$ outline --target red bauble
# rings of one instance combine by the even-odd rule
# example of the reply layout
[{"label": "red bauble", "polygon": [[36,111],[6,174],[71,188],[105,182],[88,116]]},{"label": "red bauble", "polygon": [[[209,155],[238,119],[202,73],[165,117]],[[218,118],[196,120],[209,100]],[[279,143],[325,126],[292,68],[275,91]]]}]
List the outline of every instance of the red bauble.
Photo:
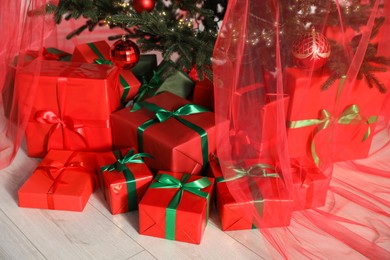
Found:
[{"label": "red bauble", "polygon": [[329,42],[325,36],[319,33],[312,29],[311,32],[304,33],[297,39],[293,42],[292,49],[292,54],[294,63],[301,69],[311,69],[316,70],[324,66],[330,56],[331,50]]},{"label": "red bauble", "polygon": [[110,57],[113,64],[122,69],[130,69],[135,66],[138,62],[140,58],[140,51],[138,47],[135,43],[130,40],[123,38],[122,39],[117,41],[112,45],[110,53]]},{"label": "red bauble", "polygon": [[142,13],[143,11],[150,12],[154,9],[155,4],[155,0],[133,0],[133,6],[137,13]]}]

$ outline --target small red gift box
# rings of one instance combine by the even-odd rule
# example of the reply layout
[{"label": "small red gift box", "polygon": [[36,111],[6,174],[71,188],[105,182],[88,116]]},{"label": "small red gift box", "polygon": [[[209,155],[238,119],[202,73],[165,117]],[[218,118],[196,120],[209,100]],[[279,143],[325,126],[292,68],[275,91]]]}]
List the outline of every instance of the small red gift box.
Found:
[{"label": "small red gift box", "polygon": [[208,155],[215,150],[215,127],[214,114],[201,107],[191,104],[186,100],[169,92],[164,92],[137,104],[138,110],[127,108],[117,111],[111,115],[111,119],[114,147],[118,149],[129,147],[134,147],[140,152],[144,152],[150,154],[153,158],[145,158],[146,164],[152,169],[164,170],[178,172],[184,172],[194,174],[199,173],[203,167],[207,166],[208,159]]},{"label": "small red gift box", "polygon": [[293,184],[293,189],[292,193],[294,202],[294,210],[300,210],[319,207],[324,206],[325,204],[331,178],[331,173],[326,174],[317,167],[312,163],[306,162],[302,164],[292,159],[291,167],[291,171]]},{"label": "small red gift box", "polygon": [[[216,180],[216,202],[218,211],[221,221],[221,230],[241,230],[255,228],[257,223],[258,224],[262,227],[273,227],[288,226],[290,222],[293,202],[285,185],[281,178],[269,175],[269,177],[263,176],[252,176],[249,172],[242,169],[237,170],[242,172],[231,178],[224,178],[222,174],[221,169],[216,157],[211,156],[210,161],[210,173]],[[264,164],[264,168],[259,167],[260,171],[270,166]],[[259,223],[256,222],[256,214],[259,218]],[[253,166],[251,169],[255,169],[257,166]],[[236,194],[237,198],[231,194]]]},{"label": "small red gift box", "polygon": [[139,228],[140,234],[197,244],[200,244],[207,222],[209,211],[210,198],[213,188],[214,180],[210,178],[195,175],[167,172],[159,172],[155,179],[146,192],[139,205]]},{"label": "small red gift box", "polygon": [[[333,161],[342,161],[367,157],[370,148],[373,135],[369,133],[374,131],[376,123],[376,118],[381,108],[386,95],[381,93],[376,88],[369,88],[364,80],[357,80],[348,98],[343,97],[342,104],[338,104],[338,107],[342,107],[342,111],[335,115],[335,104],[338,98],[337,93],[342,91],[343,83],[343,79],[336,80],[335,83],[326,90],[322,90],[322,85],[329,78],[330,73],[326,71],[314,72],[312,76],[307,72],[293,68],[286,68],[286,75],[287,88],[290,95],[290,101],[289,110],[287,118],[288,122],[288,132],[289,150],[291,158],[308,157],[313,158],[317,164],[323,158],[330,159]],[[390,76],[388,73],[376,73],[376,77],[383,83],[388,83]],[[330,123],[326,128],[320,130],[321,124]]]},{"label": "small red gift box", "polygon": [[20,72],[16,75],[15,90],[18,96],[28,93],[31,82],[38,67],[39,75],[36,89],[33,100],[30,118],[26,128],[27,151],[29,156],[42,157],[51,149],[94,151],[112,150],[112,142],[110,124],[110,114],[120,106],[118,98],[118,89],[115,85],[115,73],[112,66],[81,63],[76,63],[53,61],[40,61],[36,60],[26,67],[22,68]]},{"label": "small red gift box", "polygon": [[[77,45],[74,50],[71,60],[75,62],[93,63],[102,64],[112,64],[110,60],[110,45],[105,41],[97,41],[99,42],[88,43]],[[120,96],[122,105],[123,105],[130,100],[135,97],[141,85],[141,84],[138,80],[134,75],[131,70],[120,70],[117,68],[118,77],[117,78],[116,84],[119,84]]]},{"label": "small red gift box", "polygon": [[152,180],[153,176],[146,165],[141,158],[148,155],[144,154],[134,154],[134,150],[132,148],[131,150],[127,150],[108,152],[97,155],[98,166],[100,166],[101,182],[104,194],[109,207],[112,214],[118,214],[138,209],[138,204]]},{"label": "small red gift box", "polygon": [[67,151],[51,150],[28,179],[18,191],[19,206],[22,207],[47,209],[77,211],[83,211],[84,208],[94,188],[96,175],[95,174],[96,167],[94,157],[92,153]]},{"label": "small red gift box", "polygon": [[207,79],[202,80],[204,81],[197,81],[196,80],[192,98],[192,102],[198,105],[204,106],[205,107],[211,111],[214,111],[214,89],[213,82]]}]

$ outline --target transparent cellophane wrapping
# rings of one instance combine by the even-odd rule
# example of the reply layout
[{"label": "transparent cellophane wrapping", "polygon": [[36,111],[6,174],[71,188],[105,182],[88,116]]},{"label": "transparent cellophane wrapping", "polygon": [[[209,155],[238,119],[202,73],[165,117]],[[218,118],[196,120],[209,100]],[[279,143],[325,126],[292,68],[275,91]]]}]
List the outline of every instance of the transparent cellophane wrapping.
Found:
[{"label": "transparent cellophane wrapping", "polygon": [[[225,18],[214,49],[213,60],[217,133],[217,154],[225,182],[237,204],[253,203],[252,212],[253,224],[258,227],[279,255],[286,257],[338,257],[344,254],[373,258],[382,258],[389,255],[388,227],[389,207],[389,164],[384,163],[388,149],[388,129],[390,73],[389,66],[375,62],[374,56],[383,61],[390,58],[389,19],[385,19],[377,34],[376,19],[389,16],[390,3],[386,1],[318,1],[236,0],[229,2]],[[314,69],[311,63],[303,69],[297,67],[292,54],[294,40],[313,28],[324,35],[330,42],[331,52],[326,64],[321,69]],[[351,10],[357,6],[362,9],[361,24],[349,17],[347,7]],[[297,201],[295,190],[312,184],[303,200]],[[273,221],[285,228],[271,228],[265,211],[272,211]],[[321,192],[325,194],[326,202],[325,206],[313,202]],[[271,191],[258,184],[278,182]],[[291,222],[289,226],[284,219],[291,215]],[[379,84],[373,84],[371,74]],[[323,178],[323,185],[315,180]],[[324,245],[320,239],[327,239]],[[330,251],[328,245],[335,248]]]},{"label": "transparent cellophane wrapping", "polygon": [[[48,3],[55,4],[59,1],[33,0],[26,0],[22,1],[5,1],[2,4],[0,20],[0,29],[2,33],[2,38],[0,42],[0,88],[1,92],[0,103],[0,169],[9,165],[15,157],[19,149],[23,144],[26,126],[30,116],[40,73],[39,69],[41,60],[52,59],[52,57],[45,57],[45,48],[54,48],[69,53],[73,53],[74,47],[79,44],[101,40],[106,40],[108,36],[117,34],[123,31],[117,28],[111,30],[108,26],[102,27],[98,27],[93,31],[86,31],[69,40],[66,39],[67,34],[75,30],[85,23],[85,19],[76,20],[72,19],[63,22],[59,25],[55,24],[53,14],[48,14],[46,8]],[[37,69],[34,72],[29,83],[29,88],[22,91],[14,87],[15,77],[22,68],[34,60],[36,60]]]}]

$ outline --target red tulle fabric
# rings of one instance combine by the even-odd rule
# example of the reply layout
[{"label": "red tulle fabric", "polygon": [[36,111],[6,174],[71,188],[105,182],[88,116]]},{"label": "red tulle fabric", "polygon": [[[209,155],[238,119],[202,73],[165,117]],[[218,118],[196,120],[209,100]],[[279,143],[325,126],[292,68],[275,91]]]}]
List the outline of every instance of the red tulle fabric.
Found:
[{"label": "red tulle fabric", "polygon": [[[217,128],[217,153],[225,180],[255,165],[262,167],[263,179],[248,177],[246,181],[226,181],[228,187],[238,204],[262,197],[263,213],[272,212],[272,219],[266,219],[259,210],[253,211],[253,222],[268,241],[270,255],[274,258],[309,259],[338,259],[344,256],[355,259],[385,259],[390,257],[390,174],[389,123],[390,105],[389,94],[381,94],[377,110],[376,126],[370,133],[370,151],[363,159],[342,161],[346,145],[342,142],[322,142],[343,134],[343,129],[330,126],[315,133],[314,149],[319,159],[318,166],[313,162],[312,153],[294,155],[300,144],[299,140],[291,140],[292,129],[287,127],[287,120],[291,112],[291,103],[294,102],[295,111],[302,114],[302,119],[313,119],[309,108],[322,102],[317,81],[327,72],[307,70],[303,72],[289,65],[292,44],[285,39],[284,30],[286,24],[285,7],[300,1],[255,0],[229,0],[224,22],[219,33],[213,57],[215,96],[215,109]],[[30,58],[42,56],[43,47],[56,47],[71,54],[75,45],[104,39],[117,33],[105,28],[90,33],[86,32],[70,40],[64,40],[66,35],[84,21],[71,21],[55,26],[52,15],[44,15],[46,0],[25,0],[21,1],[2,1],[0,30],[3,35],[0,41],[0,129],[0,169],[9,165],[21,146],[37,83],[32,79],[29,91],[21,93],[13,87],[13,80],[18,71]],[[336,102],[329,102],[327,109],[334,115],[341,115],[359,83],[358,72],[364,58],[376,16],[390,17],[390,1],[374,0],[365,26],[358,30],[362,35],[355,52],[348,45],[356,32],[351,29],[346,18],[340,13],[337,24],[330,29],[329,21],[325,12],[322,23],[315,29],[331,38],[329,30],[334,32],[332,38],[341,44],[344,54],[338,58],[348,65],[343,84],[339,79],[331,86],[337,96]],[[325,206],[297,205],[307,209],[296,211],[292,202],[297,183],[293,176],[303,177],[311,169],[317,169],[330,183]],[[390,58],[390,18],[386,20],[375,40],[378,45],[378,54]],[[270,30],[274,31],[266,52],[258,42],[259,35]],[[290,95],[291,75],[299,79],[300,94],[295,96]],[[268,194],[261,193],[259,181],[267,184],[272,191]],[[276,223],[286,223],[282,220],[291,216],[290,226],[269,227]],[[344,0],[323,0],[330,4],[336,4],[340,11]],[[280,189],[287,191],[279,200],[269,196],[277,194]],[[389,77],[384,76],[380,78],[385,86],[390,86]],[[363,94],[362,100],[370,101],[375,100],[373,96]],[[264,4],[270,12],[264,16]],[[357,131],[356,135],[366,132],[367,127],[361,132]]]},{"label": "red tulle fabric", "polygon": [[[238,173],[236,169],[249,168],[254,165],[267,163],[274,166],[290,196],[280,201],[280,205],[294,198],[295,176],[311,169],[315,169],[330,180],[325,207],[298,205],[299,211],[294,207],[273,205],[275,219],[291,214],[291,224],[286,227],[269,228],[265,215],[267,204],[268,194],[263,194],[263,211],[253,210],[254,224],[259,227],[262,234],[266,237],[275,258],[310,259],[337,259],[346,256],[356,259],[384,259],[390,257],[389,214],[390,164],[387,159],[389,155],[389,94],[370,89],[365,80],[359,77],[359,71],[364,61],[370,41],[377,43],[378,55],[390,58],[389,12],[390,5],[388,1],[372,1],[365,25],[354,31],[349,20],[341,12],[347,1],[320,1],[335,6],[338,11],[337,25],[329,21],[328,13],[324,12],[322,23],[316,25],[316,29],[330,39],[338,42],[343,54],[332,58],[336,62],[347,64],[346,72],[338,77],[328,90],[321,91],[319,81],[330,76],[326,68],[318,70],[308,68],[304,70],[295,68],[291,61],[292,42],[287,39],[287,35],[299,35],[304,32],[283,31],[289,26],[286,21],[296,14],[287,13],[285,7],[296,4],[300,1],[279,1],[231,0],[228,5],[227,12],[214,49],[213,62],[217,132],[217,153],[224,177],[228,179]],[[361,148],[361,143],[350,144],[346,139],[352,139],[359,135],[359,128],[347,134],[349,126],[342,126],[343,115],[348,114],[347,110],[359,102],[361,116],[368,112],[377,116],[375,130],[366,121],[362,135],[368,136],[368,146]],[[330,118],[327,126],[317,124],[308,132],[304,127],[295,129],[288,122],[309,119],[323,120],[327,114]],[[226,181],[228,187],[238,204],[248,202],[248,191],[233,181]],[[370,40],[375,20],[379,16],[387,17],[377,37]],[[389,86],[389,71],[378,76],[385,87]],[[311,114],[310,110],[323,105],[326,109],[322,115]],[[302,153],[302,134],[311,140],[306,146],[308,153]],[[361,34],[356,48],[352,49],[350,43],[356,34]],[[271,30],[270,46],[266,46],[265,35]],[[255,178],[248,177],[249,186],[256,182]],[[349,145],[356,145],[356,149],[347,152]],[[369,120],[365,115],[356,120]],[[298,115],[302,118],[291,118]],[[367,135],[368,128],[372,131]]]}]

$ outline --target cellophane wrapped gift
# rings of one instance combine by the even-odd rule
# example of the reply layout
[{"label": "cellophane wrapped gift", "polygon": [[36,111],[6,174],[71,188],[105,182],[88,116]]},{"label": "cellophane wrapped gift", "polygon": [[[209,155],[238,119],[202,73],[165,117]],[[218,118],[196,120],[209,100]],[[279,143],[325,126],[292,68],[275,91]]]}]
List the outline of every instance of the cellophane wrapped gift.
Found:
[{"label": "cellophane wrapped gift", "polygon": [[51,150],[40,163],[32,174],[18,191],[18,202],[20,207],[47,209],[56,210],[81,211],[83,210],[96,184],[96,167],[94,154],[89,152],[83,152],[59,150]]},{"label": "cellophane wrapped gift", "polygon": [[[254,219],[251,213],[253,211],[258,211],[264,227],[275,227],[286,226],[290,225],[291,213],[287,214],[284,210],[285,207],[291,207],[293,201],[290,197],[289,191],[287,191],[282,179],[278,175],[274,167],[266,163],[252,164],[247,160],[246,166],[238,167],[232,170],[237,173],[230,178],[224,178],[217,158],[214,156],[210,156],[210,175],[215,178],[216,186],[216,204],[221,222],[221,229],[225,231],[230,230],[239,230],[255,228]],[[231,190],[245,190],[248,196],[246,203],[237,203],[229,190],[228,185],[232,187]],[[246,168],[251,172],[246,174]]]},{"label": "cellophane wrapped gift", "polygon": [[[380,0],[366,1],[245,1],[229,2],[224,21],[217,39],[213,55],[217,154],[224,179],[241,177],[232,170],[250,161],[261,164],[265,162],[276,166],[277,171],[294,203],[282,209],[288,215],[294,209],[308,209],[326,206],[319,209],[296,212],[292,213],[293,227],[272,231],[264,228],[266,224],[258,211],[248,212],[248,219],[252,219],[276,250],[284,257],[307,256],[297,243],[290,241],[301,241],[307,233],[292,232],[298,223],[316,234],[324,232],[338,242],[345,244],[364,255],[375,255],[361,249],[359,245],[372,246],[383,252],[373,240],[364,240],[359,232],[352,232],[345,236],[342,230],[347,231],[346,223],[354,223],[357,218],[362,226],[374,229],[368,218],[338,215],[338,210],[346,208],[334,196],[341,196],[364,208],[370,208],[348,185],[350,179],[340,177],[337,183],[345,186],[332,187],[332,177],[336,162],[365,158],[385,147],[388,141],[381,144],[374,137],[381,138],[380,132],[387,137],[388,109],[390,74],[389,22],[390,4]],[[236,188],[233,181],[226,181],[227,189],[237,203],[244,202],[254,191]],[[374,163],[368,167],[350,162],[351,169],[382,175]],[[271,118],[261,113],[267,105],[267,95],[275,95],[275,104]],[[248,176],[249,187],[254,187],[256,181]],[[248,169],[244,169],[242,175],[248,175]],[[227,120],[230,124],[218,124]],[[360,187],[354,187],[355,191],[361,191]],[[292,246],[284,248],[285,242]],[[250,93],[246,89],[254,89]]]},{"label": "cellophane wrapped gift", "polygon": [[211,178],[187,174],[160,171],[146,192],[139,205],[139,230],[140,234],[197,244],[200,244],[205,229],[208,221],[211,200],[211,196],[213,191],[214,180]]},{"label": "cellophane wrapped gift", "polygon": [[149,155],[140,153],[135,153],[134,149],[124,149],[110,152],[100,153],[96,153],[97,166],[99,166],[101,185],[104,195],[110,210],[113,215],[132,211],[138,209],[138,204],[152,180],[153,176],[149,169],[143,161],[143,157]]},{"label": "cellophane wrapped gift", "polygon": [[154,158],[145,158],[145,163],[153,170],[164,170],[178,172],[184,172],[194,174],[198,174],[207,167],[209,154],[215,151],[215,131],[214,114],[206,109],[202,107],[192,104],[187,100],[168,92],[164,92],[136,104],[135,107],[128,107],[115,112],[111,115],[112,131],[115,149],[120,149],[128,147],[134,147],[139,152],[144,152],[149,154]]},{"label": "cellophane wrapped gift", "polygon": [[39,82],[33,97],[31,97],[32,107],[26,129],[26,139],[28,155],[34,157],[43,157],[51,149],[94,151],[107,151],[112,150],[112,142],[110,124],[110,114],[121,106],[118,97],[119,88],[115,83],[116,77],[116,72],[113,66],[82,63],[41,60],[36,60],[17,72],[15,82],[15,91],[27,93],[33,79]]},{"label": "cellophane wrapped gift", "polygon": [[[102,64],[108,64],[112,65],[110,58],[110,45],[105,41],[100,41],[96,42],[92,42],[82,44],[75,46],[71,61],[80,62]],[[124,105],[129,101],[134,98],[138,91],[140,87],[140,81],[136,77],[131,70],[126,70],[117,68],[118,72],[116,84],[120,85],[120,96],[121,104]]]}]

